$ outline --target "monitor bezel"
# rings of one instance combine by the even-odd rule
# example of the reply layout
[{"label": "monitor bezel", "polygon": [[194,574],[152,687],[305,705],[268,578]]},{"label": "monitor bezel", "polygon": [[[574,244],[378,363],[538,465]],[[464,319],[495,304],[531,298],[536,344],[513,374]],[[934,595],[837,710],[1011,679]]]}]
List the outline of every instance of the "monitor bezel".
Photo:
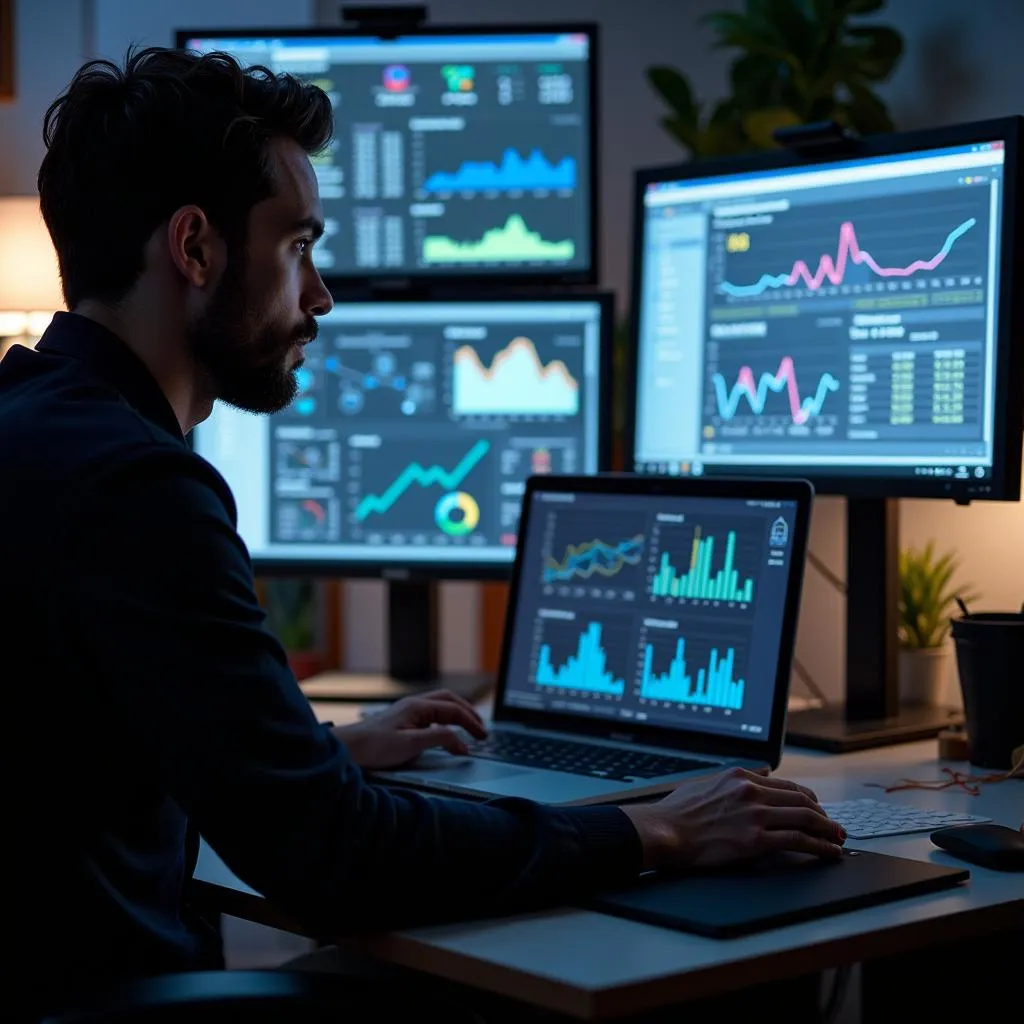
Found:
[{"label": "monitor bezel", "polygon": [[279,28],[175,29],[175,47],[182,50],[190,39],[219,39],[308,38],[320,40],[332,38],[373,38],[388,39],[404,36],[474,36],[584,34],[588,37],[587,77],[589,94],[587,128],[590,143],[587,165],[591,185],[588,206],[590,257],[589,267],[564,270],[534,270],[519,272],[434,273],[420,269],[405,272],[322,274],[326,283],[349,287],[355,286],[389,292],[407,285],[448,287],[547,286],[596,285],[600,276],[600,153],[599,82],[600,36],[598,23],[593,22],[560,21],[548,23],[505,24],[469,23],[396,26],[394,31],[384,31],[378,26],[320,26]]},{"label": "monitor bezel", "polygon": [[780,467],[777,471],[762,462],[748,466],[707,467],[704,479],[716,479],[720,476],[798,476],[811,480],[817,493],[862,498],[942,498],[964,503],[976,500],[1018,501],[1021,490],[1022,435],[1024,431],[1024,305],[1014,297],[1024,293],[1024,208],[1021,204],[1022,174],[1020,151],[1024,134],[1024,115],[918,131],[869,136],[851,142],[852,150],[803,155],[784,149],[754,155],[706,160],[638,170],[634,177],[631,306],[628,315],[630,338],[626,391],[625,455],[630,467],[637,466],[636,440],[640,355],[641,307],[645,220],[644,193],[650,184],[768,170],[809,168],[845,161],[1001,140],[1005,147],[1001,267],[999,277],[1000,302],[997,318],[996,377],[1007,382],[995,392],[992,477],[981,486],[991,487],[986,493],[972,480],[959,481],[891,474],[823,473],[813,465]]},{"label": "monitor bezel", "polygon": [[[420,295],[383,297],[362,295],[357,300],[335,293],[336,303],[378,305],[382,302],[418,305],[452,304],[456,303],[537,304],[594,303],[600,308],[597,458],[598,473],[609,470],[612,450],[612,337],[614,328],[615,298],[611,290],[581,292],[516,290],[512,291],[439,294],[426,298]],[[251,554],[254,572],[262,577],[311,575],[326,578],[361,578],[403,581],[462,580],[487,581],[508,579],[513,571],[514,557],[506,561],[471,562],[452,564],[440,559],[433,561],[402,561],[400,554],[393,563],[366,560],[333,560],[296,558],[268,559]],[[194,451],[194,440],[191,431],[188,437],[189,447]]]},{"label": "monitor bezel", "polygon": [[761,739],[749,739],[724,733],[708,733],[617,720],[613,721],[548,711],[537,711],[505,706],[504,700],[508,687],[508,672],[514,639],[514,619],[524,568],[523,544],[518,544],[508,599],[494,703],[493,720],[620,741],[633,742],[729,757],[764,761],[776,769],[782,753],[799,614],[814,492],[813,484],[803,478],[689,478],[612,473],[587,476],[532,477],[527,483],[518,539],[526,537],[536,493],[593,493],[705,498],[722,498],[796,502],[796,524],[792,532],[786,602],[780,627],[782,636],[791,638],[781,649],[777,660],[774,695],[768,731]]}]

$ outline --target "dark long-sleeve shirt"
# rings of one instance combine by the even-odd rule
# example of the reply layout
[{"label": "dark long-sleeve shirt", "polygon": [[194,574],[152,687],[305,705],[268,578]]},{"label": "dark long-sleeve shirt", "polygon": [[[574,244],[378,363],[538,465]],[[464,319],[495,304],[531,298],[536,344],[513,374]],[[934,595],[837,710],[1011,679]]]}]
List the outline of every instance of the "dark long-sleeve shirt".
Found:
[{"label": "dark long-sleeve shirt", "polygon": [[26,962],[17,966],[15,987],[41,984],[50,1002],[82,986],[131,976],[218,964],[216,939],[189,908],[186,896],[199,831],[240,877],[294,916],[326,931],[378,927],[530,905],[635,876],[642,860],[639,840],[628,818],[617,808],[550,809],[518,800],[479,804],[434,798],[370,784],[329,729],[317,723],[256,600],[250,559],[236,531],[235,502],[222,476],[189,449],[164,394],[144,366],[114,334],[80,315],[58,314],[35,351],[15,348],[0,364],[0,666],[5,705],[7,838],[20,850],[15,918],[8,925]]}]

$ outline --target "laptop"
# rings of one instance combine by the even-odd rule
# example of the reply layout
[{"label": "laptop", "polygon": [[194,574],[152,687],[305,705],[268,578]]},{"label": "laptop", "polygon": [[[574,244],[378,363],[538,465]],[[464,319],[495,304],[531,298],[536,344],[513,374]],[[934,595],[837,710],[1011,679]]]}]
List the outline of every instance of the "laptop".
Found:
[{"label": "laptop", "polygon": [[777,768],[782,753],[789,682],[813,493],[811,484],[802,480],[705,479],[612,475],[531,477],[525,489],[490,736],[472,744],[468,758],[433,750],[403,769],[374,773],[380,780],[477,798],[520,797],[557,806],[621,802],[666,792],[687,777],[733,766]]}]

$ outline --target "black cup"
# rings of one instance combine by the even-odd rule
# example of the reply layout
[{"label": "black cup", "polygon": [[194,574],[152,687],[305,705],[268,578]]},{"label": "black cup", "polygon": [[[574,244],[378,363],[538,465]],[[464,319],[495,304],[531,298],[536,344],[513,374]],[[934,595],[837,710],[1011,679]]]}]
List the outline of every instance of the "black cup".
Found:
[{"label": "black cup", "polygon": [[1003,613],[993,612],[973,614],[952,620],[951,627],[955,645],[958,673],[963,698],[971,765],[984,768],[1005,771],[1011,768],[1013,750],[1024,744],[1024,611]]}]

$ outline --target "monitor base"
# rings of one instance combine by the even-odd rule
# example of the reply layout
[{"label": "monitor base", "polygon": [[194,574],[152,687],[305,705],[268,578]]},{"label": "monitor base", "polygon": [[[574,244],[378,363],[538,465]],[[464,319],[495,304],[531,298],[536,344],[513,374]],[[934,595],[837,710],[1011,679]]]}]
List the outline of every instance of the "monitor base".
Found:
[{"label": "monitor base", "polygon": [[952,726],[963,724],[963,715],[957,709],[944,707],[904,707],[895,717],[848,721],[841,705],[792,712],[788,715],[785,741],[787,745],[834,753],[844,753],[908,743],[937,737],[941,731]]},{"label": "monitor base", "polygon": [[311,701],[337,701],[351,703],[370,703],[395,701],[404,697],[437,689],[447,689],[475,703],[492,693],[495,682],[494,675],[483,673],[462,673],[440,674],[437,678],[416,682],[403,681],[382,673],[362,673],[329,671],[317,674],[301,681],[299,686]]}]

